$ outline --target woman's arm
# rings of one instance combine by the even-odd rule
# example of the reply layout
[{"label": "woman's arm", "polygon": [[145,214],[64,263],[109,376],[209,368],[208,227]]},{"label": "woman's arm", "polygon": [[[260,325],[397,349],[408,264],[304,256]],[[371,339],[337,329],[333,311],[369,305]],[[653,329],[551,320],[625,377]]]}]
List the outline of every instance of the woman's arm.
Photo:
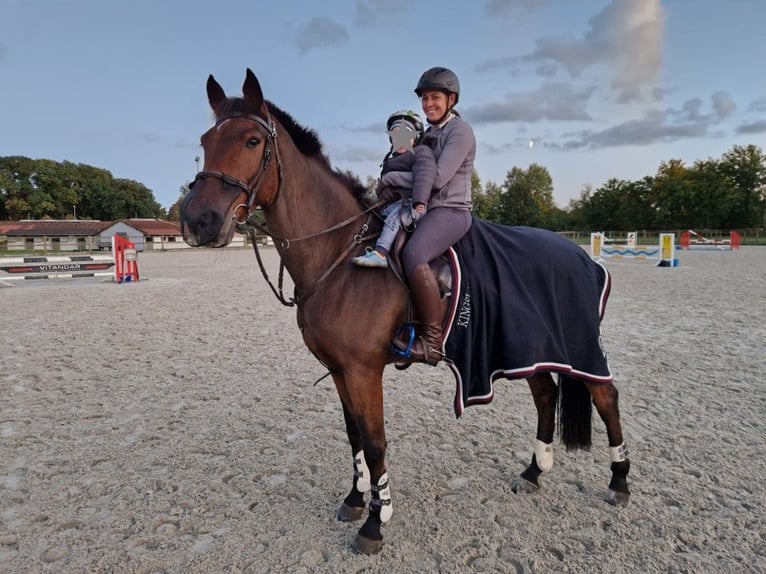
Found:
[{"label": "woman's arm", "polygon": [[434,189],[440,189],[449,182],[456,173],[470,153],[472,149],[475,149],[475,137],[471,128],[467,123],[458,120],[455,125],[448,131],[445,143],[442,148],[441,152],[436,163],[437,170],[433,186]]}]

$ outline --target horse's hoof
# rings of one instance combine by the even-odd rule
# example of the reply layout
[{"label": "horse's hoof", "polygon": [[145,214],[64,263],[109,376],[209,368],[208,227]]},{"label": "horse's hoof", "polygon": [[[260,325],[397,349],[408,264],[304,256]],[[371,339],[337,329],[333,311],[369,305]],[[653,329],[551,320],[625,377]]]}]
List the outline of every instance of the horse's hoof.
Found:
[{"label": "horse's hoof", "polygon": [[515,477],[512,482],[511,487],[512,492],[519,494],[531,494],[536,493],[541,488],[536,484],[527,480],[522,477]]},{"label": "horse's hoof", "polygon": [[357,534],[355,541],[355,546],[358,552],[367,555],[373,555],[379,553],[383,546],[383,540],[373,540]]},{"label": "horse's hoof", "polygon": [[619,507],[623,507],[628,505],[630,498],[630,494],[616,491],[611,491],[612,495],[608,501],[613,505]]},{"label": "horse's hoof", "polygon": [[364,506],[358,507],[349,506],[347,503],[343,503],[336,513],[336,520],[343,522],[353,522],[358,520],[362,518],[365,508]]}]

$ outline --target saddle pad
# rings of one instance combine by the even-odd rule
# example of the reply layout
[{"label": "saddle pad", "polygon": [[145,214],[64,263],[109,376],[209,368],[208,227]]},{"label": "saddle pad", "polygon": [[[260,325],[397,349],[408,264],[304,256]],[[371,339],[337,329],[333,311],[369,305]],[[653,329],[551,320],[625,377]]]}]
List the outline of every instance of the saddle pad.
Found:
[{"label": "saddle pad", "polygon": [[452,248],[453,292],[455,296],[445,332],[446,361],[456,378],[455,413],[459,418],[466,406],[490,403],[494,397],[493,383],[500,378],[516,379],[542,372],[557,373],[591,382],[612,383],[612,377],[606,356],[600,345],[600,325],[610,288],[610,276],[604,266],[592,260],[580,246],[550,231],[526,227],[509,227],[475,219],[468,234]]}]

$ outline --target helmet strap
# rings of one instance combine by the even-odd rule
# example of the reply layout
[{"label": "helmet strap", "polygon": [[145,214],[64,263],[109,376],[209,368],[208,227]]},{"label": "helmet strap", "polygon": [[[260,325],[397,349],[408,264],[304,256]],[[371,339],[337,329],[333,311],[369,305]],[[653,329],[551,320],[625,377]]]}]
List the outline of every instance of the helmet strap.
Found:
[{"label": "helmet strap", "polygon": [[446,111],[446,113],[438,120],[434,122],[428,120],[429,124],[437,128],[442,126],[449,120],[458,115],[452,111],[452,107]]}]

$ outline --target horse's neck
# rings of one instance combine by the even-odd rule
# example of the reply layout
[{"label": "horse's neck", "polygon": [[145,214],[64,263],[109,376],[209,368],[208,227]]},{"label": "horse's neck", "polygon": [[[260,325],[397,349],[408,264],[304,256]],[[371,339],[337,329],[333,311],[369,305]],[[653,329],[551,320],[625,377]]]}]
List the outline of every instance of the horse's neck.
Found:
[{"label": "horse's neck", "polygon": [[360,217],[342,228],[323,233],[346,219],[363,212],[358,202],[340,180],[315,160],[300,156],[284,162],[284,179],[281,191],[273,205],[264,211],[265,218],[284,263],[294,282],[299,293],[310,287],[332,264],[360,231],[365,219]]}]

